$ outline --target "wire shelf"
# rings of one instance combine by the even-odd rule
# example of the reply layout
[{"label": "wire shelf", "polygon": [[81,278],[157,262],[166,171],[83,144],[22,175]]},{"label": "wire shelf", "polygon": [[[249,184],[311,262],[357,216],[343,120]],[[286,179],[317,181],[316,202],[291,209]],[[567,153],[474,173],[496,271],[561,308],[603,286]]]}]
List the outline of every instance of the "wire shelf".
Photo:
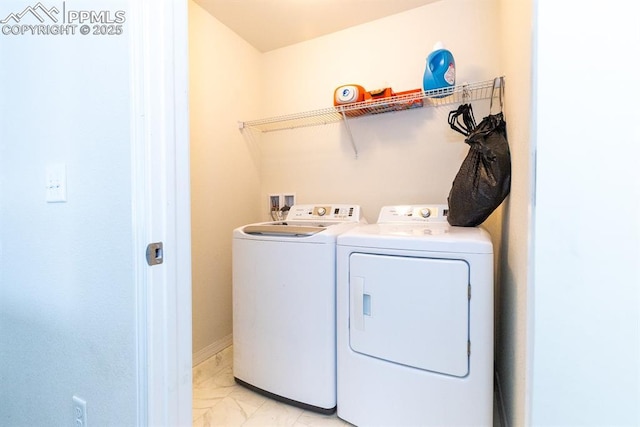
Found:
[{"label": "wire shelf", "polygon": [[249,128],[263,132],[267,132],[304,127],[329,124],[351,119],[378,114],[393,112],[422,107],[437,107],[446,105],[464,103],[491,98],[494,91],[494,80],[460,85],[447,88],[424,91],[417,91],[371,101],[366,101],[304,112],[257,120],[239,122],[240,129]]}]

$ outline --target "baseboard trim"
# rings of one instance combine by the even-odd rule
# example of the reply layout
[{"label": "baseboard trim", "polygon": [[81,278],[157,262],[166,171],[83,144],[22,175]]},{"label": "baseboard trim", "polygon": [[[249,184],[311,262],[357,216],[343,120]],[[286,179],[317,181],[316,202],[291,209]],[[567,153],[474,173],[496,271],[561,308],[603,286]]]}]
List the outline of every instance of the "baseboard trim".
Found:
[{"label": "baseboard trim", "polygon": [[232,334],[231,334],[216,341],[204,348],[194,353],[192,357],[192,363],[194,367],[203,362],[212,356],[218,353],[228,347],[232,345]]}]

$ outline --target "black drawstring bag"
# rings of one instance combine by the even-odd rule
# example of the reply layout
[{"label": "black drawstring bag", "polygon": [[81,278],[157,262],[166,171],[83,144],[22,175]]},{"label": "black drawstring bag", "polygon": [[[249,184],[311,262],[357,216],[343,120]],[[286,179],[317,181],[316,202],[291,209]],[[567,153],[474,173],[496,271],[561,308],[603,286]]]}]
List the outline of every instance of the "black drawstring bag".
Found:
[{"label": "black drawstring bag", "polygon": [[[466,104],[449,114],[449,123],[453,129],[468,136],[464,141],[471,147],[453,182],[448,199],[449,209],[447,220],[451,225],[470,227],[481,225],[502,202],[510,192],[511,174],[511,166],[510,155],[506,131],[506,123],[501,110],[498,114],[491,114],[483,119],[478,125],[471,129],[474,125],[473,116],[470,105]],[[502,99],[504,88],[504,78],[500,78],[500,104],[502,110]],[[493,82],[495,91],[497,82]],[[463,126],[459,122],[461,115]]]}]

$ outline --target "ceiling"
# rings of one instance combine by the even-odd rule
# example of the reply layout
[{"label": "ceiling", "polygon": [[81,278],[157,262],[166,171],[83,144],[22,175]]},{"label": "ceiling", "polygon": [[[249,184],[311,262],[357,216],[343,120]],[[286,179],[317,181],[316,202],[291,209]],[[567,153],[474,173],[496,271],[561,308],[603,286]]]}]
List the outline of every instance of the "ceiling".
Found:
[{"label": "ceiling", "polygon": [[311,39],[428,4],[439,0],[193,0],[213,16],[261,52],[265,52]]}]

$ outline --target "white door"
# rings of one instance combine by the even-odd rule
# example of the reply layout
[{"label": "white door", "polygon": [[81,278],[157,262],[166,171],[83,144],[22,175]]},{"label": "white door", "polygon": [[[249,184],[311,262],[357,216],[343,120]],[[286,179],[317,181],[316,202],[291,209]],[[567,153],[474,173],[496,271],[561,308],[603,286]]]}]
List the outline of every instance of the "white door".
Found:
[{"label": "white door", "polygon": [[469,310],[469,268],[466,262],[459,260],[424,258],[355,253],[350,256],[350,336],[349,341],[353,351],[395,363],[430,371],[461,377],[468,374]]},{"label": "white door", "polygon": [[[133,23],[132,27],[132,110],[133,172],[136,255],[136,274],[138,302],[138,400],[139,425],[168,426],[192,426],[191,266],[189,171],[188,91],[188,39],[187,3],[183,0],[132,0]],[[145,255],[147,244],[162,241],[163,249],[155,254],[163,259],[161,264],[148,265]]]}]

